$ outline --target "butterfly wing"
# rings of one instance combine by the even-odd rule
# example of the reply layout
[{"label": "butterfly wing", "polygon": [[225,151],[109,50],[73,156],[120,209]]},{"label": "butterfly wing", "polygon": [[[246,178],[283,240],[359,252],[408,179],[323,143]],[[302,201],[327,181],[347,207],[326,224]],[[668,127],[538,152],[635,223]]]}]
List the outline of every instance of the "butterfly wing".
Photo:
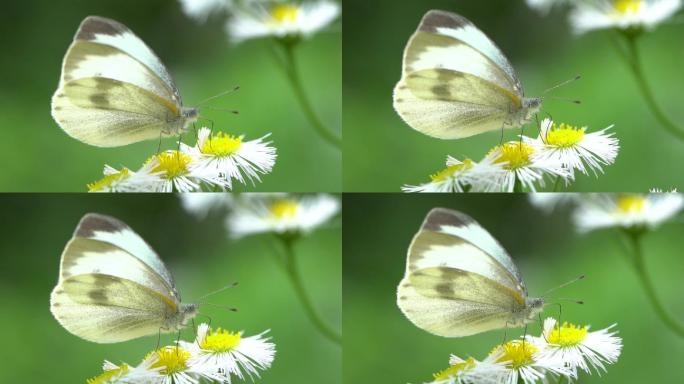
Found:
[{"label": "butterfly wing", "polygon": [[471,23],[461,16],[448,12],[432,10],[426,14],[405,48],[401,79],[394,90],[394,107],[402,118],[415,129],[430,136],[445,139],[452,139],[465,137],[502,127],[508,123],[510,115],[521,107],[523,90],[514,69],[496,45]]},{"label": "butterfly wing", "polygon": [[525,309],[527,294],[519,273],[509,256],[499,243],[471,218],[459,212],[436,207],[430,212],[410,245],[405,275],[398,287],[398,305],[405,315],[417,326],[435,334],[450,337],[460,337],[512,325],[513,313]]}]

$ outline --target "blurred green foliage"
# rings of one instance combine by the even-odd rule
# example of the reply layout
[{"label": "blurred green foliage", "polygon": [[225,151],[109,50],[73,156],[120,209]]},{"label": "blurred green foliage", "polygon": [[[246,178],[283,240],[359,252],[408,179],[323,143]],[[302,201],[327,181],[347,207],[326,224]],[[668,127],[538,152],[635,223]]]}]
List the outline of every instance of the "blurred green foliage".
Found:
[{"label": "blurred green foliage", "polygon": [[[4,57],[0,63],[3,79],[0,83],[0,125],[5,130],[0,145],[3,170],[0,174],[0,191],[86,191],[86,184],[101,178],[103,165],[122,166],[138,169],[146,159],[157,152],[158,141],[152,140],[123,147],[103,149],[86,145],[66,135],[50,117],[50,99],[58,84],[62,59],[82,19],[89,15],[99,15],[115,19],[125,24],[154,50],[174,77],[186,105],[190,106],[237,85],[241,86],[240,91],[214,101],[201,109],[201,115],[214,121],[214,128],[233,134],[244,134],[247,140],[258,138],[270,132],[278,157],[273,172],[263,177],[263,184],[239,186],[235,190],[284,191],[341,191],[341,153],[320,139],[305,118],[281,69],[271,57],[272,42],[264,39],[247,41],[237,46],[231,46],[224,31],[223,18],[214,17],[206,24],[197,23],[183,14],[177,1],[152,0],[146,1],[121,0],[89,1],[12,0],[4,2],[0,18],[0,34],[3,38]],[[339,21],[326,31],[301,44],[297,50],[304,86],[322,120],[336,131],[341,130],[341,27]],[[162,140],[162,149],[176,149],[175,137]],[[183,136],[186,143],[195,144],[192,130]],[[239,110],[237,117],[226,110]]]},{"label": "blurred green foliage", "polygon": [[[460,140],[446,141],[432,138],[415,131],[405,124],[392,108],[392,89],[400,77],[402,52],[424,13],[430,9],[443,9],[464,15],[489,36],[505,53],[516,69],[528,96],[539,96],[546,89],[578,74],[584,76],[581,80],[554,91],[551,95],[582,100],[581,105],[552,100],[545,101],[540,119],[550,114],[554,120],[598,130],[613,124],[621,147],[615,165],[607,167],[600,177],[579,175],[570,191],[646,191],[654,187],[664,188],[681,187],[684,181],[681,165],[684,160],[684,143],[673,138],[656,121],[646,106],[629,69],[613,48],[608,31],[595,32],[579,37],[572,36],[564,10],[555,10],[547,17],[541,17],[528,8],[523,1],[494,0],[480,1],[449,0],[389,1],[344,0],[343,88],[345,141],[343,183],[345,191],[374,192],[397,192],[403,184],[416,184],[429,181],[429,175],[443,168],[446,156],[469,157],[476,161],[482,159],[488,150],[500,142],[501,131],[491,132]],[[684,56],[681,40],[684,27],[680,22],[659,26],[654,32],[645,34],[639,43],[647,76],[662,107],[682,126],[684,118],[681,108]],[[506,130],[504,140],[515,140],[521,130]],[[536,136],[537,129],[534,123],[525,128],[525,133]]]},{"label": "blurred green foliage", "polygon": [[[264,372],[258,383],[341,382],[341,348],[318,333],[309,322],[286,276],[275,261],[273,245],[266,234],[233,241],[229,240],[220,215],[211,215],[201,222],[184,212],[177,196],[151,195],[106,196],[100,195],[49,194],[45,195],[0,195],[0,208],[3,213],[3,239],[0,243],[1,266],[0,271],[0,301],[2,308],[0,327],[3,331],[0,359],[0,383],[36,382],[53,383],[77,383],[99,374],[104,358],[116,363],[125,362],[135,365],[157,345],[157,334],[118,344],[96,344],[80,339],[63,329],[49,312],[49,295],[57,281],[60,255],[80,218],[89,211],[109,214],[126,222],[156,250],[173,275],[184,302],[196,302],[198,297],[237,280],[239,286],[206,299],[210,303],[239,308],[236,313],[209,306],[201,306],[196,325],[210,317],[213,325],[253,335],[269,329],[277,350],[272,368]],[[338,220],[302,239],[296,247],[305,285],[321,315],[337,330],[341,327],[341,232]],[[162,345],[174,343],[176,334],[164,334],[161,340]],[[192,340],[194,333],[190,326],[182,331],[182,340]]]},{"label": "blurred green foliage", "polygon": [[[576,234],[569,219],[570,209],[562,209],[550,215],[543,214],[528,203],[526,195],[464,195],[457,198],[438,195],[345,194],[344,198],[343,327],[345,342],[343,355],[345,383],[418,383],[430,381],[433,373],[448,367],[449,354],[482,359],[505,337],[509,340],[523,334],[523,329],[498,330],[462,338],[444,338],[430,334],[416,327],[403,316],[396,304],[396,288],[404,273],[406,253],[410,242],[430,208],[439,206],[459,210],[473,217],[499,241],[514,259],[524,279],[531,297],[538,297],[546,291],[582,274],[586,275],[585,280],[553,292],[546,302],[558,302],[552,298],[575,298],[585,301],[584,305],[563,302],[561,320],[590,325],[594,331],[615,324],[624,345],[623,352],[616,364],[609,366],[606,375],[580,376],[580,383],[679,383],[684,374],[681,358],[684,354],[684,340],[667,330],[654,313],[635,274],[622,250],[616,230],[604,230],[582,235]],[[684,225],[676,220],[644,238],[647,269],[655,283],[658,294],[677,318],[684,319],[684,303],[681,299],[683,267],[681,245],[672,240],[681,236]],[[548,305],[542,317],[558,316],[558,305]],[[540,335],[540,324],[534,322],[528,326],[528,334]]]}]

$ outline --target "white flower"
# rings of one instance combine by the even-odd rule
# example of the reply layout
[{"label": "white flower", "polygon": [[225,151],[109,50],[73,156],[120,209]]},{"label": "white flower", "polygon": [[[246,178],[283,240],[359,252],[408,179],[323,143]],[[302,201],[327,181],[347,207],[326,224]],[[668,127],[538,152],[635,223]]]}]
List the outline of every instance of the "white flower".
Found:
[{"label": "white flower", "polygon": [[575,373],[569,368],[565,366],[563,361],[554,356],[550,356],[540,353],[543,346],[526,340],[514,340],[501,345],[497,346],[484,361],[491,363],[505,363],[504,369],[504,373],[500,376],[499,383],[512,384],[516,384],[521,381],[526,384],[535,383],[540,380],[544,380],[548,373],[553,376],[564,376],[571,379],[575,379]]},{"label": "white flower", "polygon": [[120,171],[106,164],[103,172],[104,177],[97,181],[87,185],[88,192],[149,192],[154,190],[159,175],[154,172],[158,164],[152,161],[144,165],[141,169],[136,172],[124,167]]},{"label": "white flower", "polygon": [[476,180],[473,185],[475,191],[490,192],[514,192],[516,181],[524,188],[536,193],[536,184],[544,188],[545,183],[544,176],[559,177],[567,183],[573,179],[573,175],[559,163],[551,159],[545,158],[539,158],[535,156],[537,150],[529,144],[513,141],[498,146],[492,149],[481,162],[474,166],[472,174]]},{"label": "white flower", "polygon": [[207,171],[212,174],[217,172],[231,185],[233,178],[245,185],[247,179],[252,182],[260,181],[259,174],[265,174],[271,172],[276,158],[276,149],[268,145],[272,142],[263,142],[268,135],[256,140],[244,141],[242,136],[234,136],[221,132],[212,134],[209,128],[203,127],[198,132],[198,138],[195,147],[191,147],[184,144],[181,145],[181,151],[194,157],[193,169]]},{"label": "white flower", "polygon": [[673,188],[670,190],[664,190],[660,188],[652,188],[648,191],[651,193],[678,193],[677,188]]},{"label": "white flower", "polygon": [[224,11],[232,6],[232,0],[180,0],[181,6],[184,13],[188,16],[201,22],[205,22],[211,14]]},{"label": "white flower", "polygon": [[275,345],[263,336],[267,331],[257,335],[246,337],[240,332],[231,332],[221,329],[212,330],[208,325],[203,323],[198,328],[197,337],[194,342],[181,342],[182,347],[191,352],[192,357],[189,362],[190,366],[202,367],[203,370],[213,371],[218,375],[223,376],[225,382],[231,383],[231,376],[235,376],[242,380],[249,378],[259,377],[259,371],[268,369],[273,361],[275,353]]},{"label": "white flower", "polygon": [[622,349],[622,340],[609,330],[616,325],[597,331],[589,332],[589,326],[582,327],[569,323],[565,323],[560,326],[554,318],[547,318],[544,322],[542,337],[530,337],[533,342],[543,345],[540,354],[545,357],[562,360],[566,365],[575,371],[579,369],[588,373],[594,368],[600,375],[600,371],[606,371],[605,364],[612,364],[617,361]]},{"label": "white flower", "polygon": [[203,379],[216,381],[220,383],[225,382],[225,376],[219,373],[212,367],[191,364],[192,354],[189,350],[182,347],[172,346],[168,346],[159,349],[148,354],[141,365],[131,370],[126,382],[137,383],[170,384],[198,384]]},{"label": "white flower", "polygon": [[118,366],[108,361],[105,361],[102,368],[104,372],[95,377],[86,380],[86,384],[113,384],[124,383],[130,374],[131,368],[129,365],[124,363]]},{"label": "white flower", "polygon": [[252,234],[271,232],[280,233],[307,233],[322,225],[340,211],[340,204],[337,198],[324,194],[299,196],[297,195],[250,193],[242,194],[240,200],[236,200],[232,211],[228,217],[226,223],[232,236],[236,238]]},{"label": "white flower", "polygon": [[550,10],[554,7],[568,2],[568,0],[525,0],[528,6],[536,11],[540,14],[544,16],[548,14]]},{"label": "white flower", "polygon": [[580,34],[591,30],[611,28],[625,29],[636,28],[643,28],[650,30],[671,16],[681,8],[682,0],[598,0],[596,1],[581,1],[575,2],[574,8],[570,15],[570,21],[576,33]]},{"label": "white flower", "polygon": [[301,2],[274,2],[267,5],[257,3],[242,9],[236,9],[226,27],[232,41],[236,43],[252,38],[257,38],[271,36],[278,38],[293,38],[308,37],[327,26],[340,15],[340,7],[338,3],[328,0]]},{"label": "white flower", "polygon": [[223,193],[191,193],[179,194],[183,208],[196,217],[201,220],[207,217],[210,211],[214,210],[218,210],[229,207],[232,203],[233,196],[231,194]]},{"label": "white flower", "polygon": [[155,162],[156,165],[153,170],[156,176],[154,183],[154,192],[177,192],[181,193],[190,192],[197,192],[202,190],[202,186],[224,190],[231,188],[231,179],[225,179],[218,170],[205,167],[189,154],[180,151],[170,150],[159,153],[150,158],[148,162]]},{"label": "white flower", "polygon": [[575,202],[581,198],[581,196],[575,193],[544,192],[538,193],[528,194],[528,199],[531,205],[543,211],[544,213],[549,214],[559,207],[565,205],[569,205]]},{"label": "white flower", "polygon": [[402,186],[402,192],[462,192],[469,186],[468,175],[475,163],[470,159],[466,159],[462,162],[450,156],[448,156],[446,164],[446,168],[430,176],[431,181],[426,183],[414,186],[410,185],[406,185]]},{"label": "white flower", "polygon": [[465,360],[451,354],[449,362],[449,367],[437,373],[433,374],[433,380],[428,383],[433,384],[470,384],[474,383],[489,384],[498,384],[502,375],[506,373],[504,363],[488,362],[480,362],[471,357]]},{"label": "white flower", "polygon": [[682,209],[684,202],[682,195],[676,193],[646,194],[596,194],[584,195],[580,201],[578,208],[574,215],[574,220],[579,231],[584,232],[596,229],[610,227],[639,228],[653,228],[670,219]]},{"label": "white flower", "polygon": [[544,119],[541,124],[539,137],[535,139],[523,137],[524,142],[532,146],[535,150],[535,161],[539,161],[560,164],[571,171],[578,170],[584,174],[588,174],[589,169],[596,175],[598,171],[603,173],[602,166],[613,164],[617,155],[619,147],[619,142],[617,138],[613,137],[613,133],[606,132],[611,126],[596,132],[586,133],[586,127],[574,127],[564,124],[556,125],[549,119]]}]

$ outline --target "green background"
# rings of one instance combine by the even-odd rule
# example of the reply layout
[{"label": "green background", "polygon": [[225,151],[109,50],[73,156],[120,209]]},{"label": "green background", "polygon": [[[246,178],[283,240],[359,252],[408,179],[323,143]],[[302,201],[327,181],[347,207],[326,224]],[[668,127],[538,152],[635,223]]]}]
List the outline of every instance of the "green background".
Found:
[{"label": "green background", "polygon": [[[345,340],[343,356],[345,383],[418,383],[430,381],[433,373],[448,367],[449,353],[481,359],[505,336],[503,329],[466,337],[450,339],[432,335],[416,327],[405,318],[396,305],[396,288],[404,273],[407,247],[429,210],[438,206],[459,210],[471,216],[494,236],[510,254],[521,272],[531,297],[540,296],[549,289],[585,273],[586,279],[554,292],[551,296],[582,299],[585,305],[563,303],[562,320],[591,325],[594,331],[616,324],[624,345],[622,356],[603,376],[581,374],[580,383],[679,383],[684,374],[681,358],[684,354],[684,340],[665,328],[653,312],[649,302],[622,250],[616,230],[606,230],[579,235],[572,229],[568,208],[546,215],[531,207],[525,195],[464,195],[457,198],[437,195],[344,195],[343,328]],[[681,237],[684,223],[675,221],[644,238],[645,257],[647,268],[666,307],[679,319],[684,319],[681,277],[684,272],[680,245],[672,239]],[[542,316],[558,316],[558,306],[548,306]],[[528,326],[528,333],[537,336],[541,333],[537,322]],[[507,331],[508,340],[522,335],[522,328]]]},{"label": "green background", "polygon": [[[236,313],[208,306],[200,307],[200,313],[211,317],[212,325],[234,330],[244,330],[246,335],[253,335],[269,329],[277,350],[272,368],[264,372],[258,383],[341,382],[341,348],[317,333],[306,317],[286,277],[274,260],[273,247],[269,235],[257,235],[234,241],[228,240],[220,214],[200,221],[183,211],[177,196],[160,196],[134,195],[118,196],[57,194],[53,195],[0,195],[0,209],[3,213],[2,233],[6,234],[0,244],[0,301],[2,308],[0,327],[3,331],[0,353],[0,383],[38,382],[61,383],[79,383],[100,373],[104,358],[116,363],[124,361],[135,365],[157,345],[157,334],[118,344],[98,344],[85,341],[65,331],[49,312],[49,295],[57,281],[60,255],[82,215],[88,212],[109,214],[127,223],[157,251],[173,275],[184,302],[196,302],[198,297],[237,280],[238,286],[208,298],[207,302],[238,308]],[[337,330],[341,327],[341,232],[339,218],[299,241],[296,248],[305,286],[323,317]],[[162,335],[161,345],[174,343],[176,334]],[[182,332],[182,340],[190,340],[195,336],[189,327]],[[198,316],[196,321],[207,321],[206,317]]]},{"label": "green background", "polygon": [[[578,74],[584,78],[551,94],[582,100],[582,105],[550,100],[545,101],[540,119],[548,112],[556,121],[588,127],[591,132],[614,124],[621,148],[615,164],[606,168],[605,175],[599,177],[578,175],[571,191],[647,191],[651,188],[682,187],[684,178],[681,168],[684,157],[684,142],[677,141],[658,124],[646,106],[627,67],[613,48],[607,31],[593,32],[577,38],[571,35],[565,11],[556,10],[548,17],[540,17],[525,5],[524,1],[496,0],[479,1],[451,0],[387,1],[344,0],[343,88],[345,141],[343,183],[345,191],[374,192],[397,192],[402,184],[416,184],[429,181],[429,175],[443,168],[447,153],[462,159],[465,155],[478,162],[488,150],[500,142],[500,130],[460,140],[446,141],[432,138],[415,131],[405,124],[392,108],[392,89],[400,77],[402,52],[424,13],[430,9],[443,9],[464,15],[483,31],[501,48],[516,69],[528,96],[538,96],[546,89]],[[672,23],[644,36],[640,42],[646,74],[661,105],[679,125],[684,125],[681,99],[684,59],[684,49],[681,43],[684,27],[681,23]],[[504,140],[515,140],[520,129],[505,131]],[[525,131],[537,135],[534,122]]]},{"label": "green background", "polygon": [[[216,16],[203,25],[185,16],[177,1],[151,0],[146,1],[118,0],[92,1],[11,0],[3,2],[0,18],[0,31],[4,52],[0,67],[3,77],[0,83],[0,126],[3,130],[0,148],[2,167],[0,174],[0,191],[39,192],[86,191],[86,184],[101,178],[104,163],[117,167],[126,166],[135,170],[150,156],[157,152],[158,140],[153,140],[115,148],[99,148],[86,145],[66,135],[50,116],[50,99],[58,84],[62,59],[82,19],[89,15],[105,16],[123,22],[157,54],[173,76],[186,105],[190,106],[237,85],[241,86],[240,91],[211,102],[212,107],[239,110],[239,115],[203,108],[201,115],[214,121],[214,129],[244,135],[247,140],[256,139],[270,132],[278,157],[273,172],[264,176],[258,186],[236,187],[236,190],[284,191],[341,191],[341,152],[318,137],[305,118],[284,75],[271,57],[272,41],[264,39],[247,41],[237,46],[231,46],[224,31],[223,18]],[[339,19],[334,25],[300,45],[297,53],[304,85],[323,121],[339,132],[341,124],[341,27]],[[162,141],[162,149],[176,148],[174,137]],[[193,131],[184,137],[186,143],[195,144]]]}]

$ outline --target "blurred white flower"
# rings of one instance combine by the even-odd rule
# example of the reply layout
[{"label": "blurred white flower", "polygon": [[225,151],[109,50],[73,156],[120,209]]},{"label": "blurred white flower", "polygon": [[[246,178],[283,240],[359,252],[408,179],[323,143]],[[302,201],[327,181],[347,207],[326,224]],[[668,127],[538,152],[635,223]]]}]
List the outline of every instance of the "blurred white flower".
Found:
[{"label": "blurred white flower", "polygon": [[556,376],[563,376],[571,379],[575,379],[575,374],[572,369],[566,367],[564,362],[555,356],[551,356],[540,353],[543,346],[526,340],[514,340],[495,347],[489,355],[484,361],[491,363],[505,363],[504,367],[505,371],[498,382],[515,384],[521,382],[528,384],[536,383],[539,381],[544,381],[547,375]]},{"label": "blurred white flower", "polygon": [[593,194],[583,195],[573,216],[575,224],[580,232],[585,232],[597,229],[609,227],[640,228],[653,228],[670,219],[682,209],[684,202],[682,195],[675,193],[658,193],[654,194]]},{"label": "blurred white flower", "polygon": [[469,159],[464,159],[462,162],[450,156],[448,156],[446,164],[446,168],[430,176],[431,181],[420,185],[405,185],[401,188],[403,192],[462,192],[469,186],[468,175],[475,163]]},{"label": "blurred white flower", "polygon": [[190,352],[192,356],[188,362],[190,366],[202,367],[202,370],[214,371],[218,375],[223,376],[225,382],[230,382],[233,375],[244,381],[248,376],[252,381],[255,377],[259,377],[259,372],[268,369],[274,360],[275,352],[275,344],[271,343],[269,338],[263,336],[267,331],[257,335],[246,337],[240,332],[231,332],[221,329],[212,330],[207,324],[203,323],[198,327],[196,340],[192,342],[181,342],[181,346]]},{"label": "blurred white flower", "polygon": [[236,43],[252,38],[257,38],[271,36],[278,38],[293,38],[308,37],[322,29],[334,21],[339,15],[341,10],[338,3],[328,0],[317,0],[319,1],[295,2],[273,2],[248,4],[245,8],[236,8],[227,24],[226,28],[231,40]]},{"label": "blurred white flower", "polygon": [[502,376],[506,372],[503,363],[483,362],[478,361],[471,357],[466,360],[464,360],[452,354],[449,361],[449,367],[437,373],[433,374],[433,380],[428,384],[470,384],[474,383],[489,384],[499,384]]},{"label": "blurred white flower", "polygon": [[613,133],[606,132],[611,126],[596,132],[586,133],[586,127],[579,128],[564,124],[556,125],[548,118],[541,121],[540,136],[534,139],[523,136],[524,142],[530,145],[535,149],[534,160],[549,163],[560,164],[571,171],[577,170],[587,175],[590,169],[596,176],[598,172],[603,172],[602,166],[613,164],[617,155],[619,147],[619,142],[617,138],[613,137]]},{"label": "blurred white flower", "polygon": [[233,178],[245,185],[247,180],[251,182],[260,181],[259,174],[265,174],[271,172],[276,160],[276,148],[270,146],[271,142],[263,142],[269,135],[256,140],[244,141],[242,136],[233,136],[222,132],[212,133],[209,128],[203,127],[198,132],[197,144],[193,147],[181,143],[181,152],[189,154],[194,158],[194,170],[203,170],[212,173],[218,172],[225,180],[230,187]]},{"label": "blurred white flower", "polygon": [[549,214],[559,207],[565,205],[569,205],[577,201],[582,197],[580,195],[572,193],[546,192],[528,194],[528,199],[531,205],[543,211],[544,213]]},{"label": "blurred white flower", "polygon": [[560,359],[569,367],[575,371],[579,369],[590,374],[592,369],[596,370],[600,375],[600,371],[606,371],[605,364],[612,364],[618,361],[622,347],[622,341],[620,337],[615,336],[616,332],[609,331],[615,324],[599,331],[589,332],[589,326],[582,327],[565,322],[560,326],[554,318],[548,318],[544,321],[542,337],[528,337],[535,343],[542,346],[539,353],[543,356],[547,356],[552,359]]},{"label": "blurred white flower", "polygon": [[339,212],[340,208],[340,203],[338,199],[327,194],[307,195],[300,195],[257,193],[240,194],[240,199],[236,199],[232,210],[227,219],[226,223],[232,237],[236,238],[252,234],[272,232],[281,234],[286,233],[308,233],[323,224]]},{"label": "blurred white flower", "polygon": [[598,0],[596,1],[580,1],[574,2],[574,8],[570,14],[570,21],[575,32],[579,34],[598,29],[615,28],[621,29],[642,28],[649,30],[654,28],[679,10],[682,5],[682,0]]},{"label": "blurred white flower", "polygon": [[216,13],[224,11],[233,5],[232,0],[180,0],[180,2],[183,12],[188,16],[200,22],[205,22],[212,13]]},{"label": "blurred white flower", "polygon": [[207,216],[211,210],[219,210],[231,206],[233,198],[233,195],[226,193],[214,193],[206,192],[204,193],[192,193],[178,194],[184,209],[202,221]]},{"label": "blurred white flower", "polygon": [[154,188],[151,192],[177,192],[181,193],[190,192],[198,192],[202,190],[202,186],[224,190],[231,188],[231,180],[226,178],[216,169],[204,167],[196,158],[184,152],[173,150],[169,150],[157,154],[148,159],[147,163],[153,162],[157,165],[152,169],[156,178],[153,182]]},{"label": "blurred white flower", "polygon": [[543,16],[547,15],[552,7],[560,5],[569,2],[569,0],[525,0],[528,6],[536,11]]},{"label": "blurred white flower", "polygon": [[108,361],[105,361],[102,368],[104,372],[95,377],[86,380],[86,384],[113,384],[124,383],[128,377],[131,370],[131,367],[127,364],[124,363],[118,366]]},{"label": "blurred white flower", "polygon": [[154,173],[158,163],[155,161],[150,161],[139,170],[135,172],[125,167],[120,170],[118,170],[106,164],[103,171],[104,177],[97,181],[87,185],[88,192],[153,192],[156,187],[159,175]]},{"label": "blurred white flower", "polygon": [[678,193],[678,192],[677,188],[673,188],[669,190],[664,190],[660,188],[652,188],[648,191],[651,193]]}]

